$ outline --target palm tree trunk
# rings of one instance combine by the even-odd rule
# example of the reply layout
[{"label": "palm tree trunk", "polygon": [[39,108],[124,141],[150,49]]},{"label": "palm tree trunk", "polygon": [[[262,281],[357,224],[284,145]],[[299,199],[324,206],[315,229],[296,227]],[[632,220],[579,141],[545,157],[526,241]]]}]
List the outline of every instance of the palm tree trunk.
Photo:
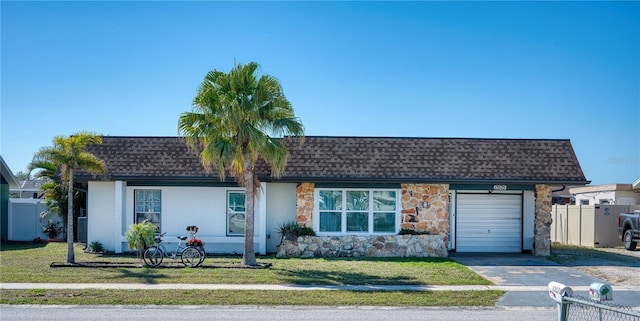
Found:
[{"label": "palm tree trunk", "polygon": [[249,154],[246,152],[243,156],[244,167],[245,193],[245,228],[244,247],[242,265],[253,266],[257,265],[254,248],[254,190],[255,192],[254,183],[255,185],[254,176],[254,168],[251,162]]},{"label": "palm tree trunk", "polygon": [[73,246],[74,233],[73,210],[73,169],[69,169],[68,187],[67,196],[67,250],[67,263],[75,263],[75,258]]}]

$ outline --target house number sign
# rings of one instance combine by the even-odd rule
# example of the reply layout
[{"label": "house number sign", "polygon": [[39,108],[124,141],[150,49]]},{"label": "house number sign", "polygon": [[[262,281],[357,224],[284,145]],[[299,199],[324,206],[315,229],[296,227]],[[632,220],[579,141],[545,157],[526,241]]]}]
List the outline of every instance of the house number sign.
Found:
[{"label": "house number sign", "polygon": [[507,185],[494,185],[493,188],[494,191],[506,191],[507,189]]}]

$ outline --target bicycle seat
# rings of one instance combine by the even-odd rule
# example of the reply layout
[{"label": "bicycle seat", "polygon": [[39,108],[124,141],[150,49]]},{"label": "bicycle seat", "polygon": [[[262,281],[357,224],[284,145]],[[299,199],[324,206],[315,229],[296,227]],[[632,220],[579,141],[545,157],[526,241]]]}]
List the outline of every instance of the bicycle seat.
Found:
[{"label": "bicycle seat", "polygon": [[189,237],[185,236],[178,236],[177,238],[181,240],[182,241],[188,240],[186,239]]}]

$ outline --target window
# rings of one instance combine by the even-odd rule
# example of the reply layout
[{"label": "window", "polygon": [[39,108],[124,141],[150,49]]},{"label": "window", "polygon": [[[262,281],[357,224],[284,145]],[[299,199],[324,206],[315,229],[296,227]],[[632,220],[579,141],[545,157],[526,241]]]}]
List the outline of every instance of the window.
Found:
[{"label": "window", "polygon": [[330,189],[318,189],[318,213],[319,220],[317,228],[320,233],[395,233],[396,229],[397,207],[396,190],[364,190],[348,189],[344,190]]},{"label": "window", "polygon": [[147,220],[157,226],[157,230],[161,231],[161,190],[134,190],[135,214],[135,223],[139,223]]},{"label": "window", "polygon": [[240,236],[244,235],[245,223],[245,217],[246,211],[245,204],[246,200],[244,192],[234,191],[229,191],[227,199],[227,235],[236,235]]},{"label": "window", "polygon": [[584,199],[580,200],[580,205],[589,205],[589,200],[587,199]]}]

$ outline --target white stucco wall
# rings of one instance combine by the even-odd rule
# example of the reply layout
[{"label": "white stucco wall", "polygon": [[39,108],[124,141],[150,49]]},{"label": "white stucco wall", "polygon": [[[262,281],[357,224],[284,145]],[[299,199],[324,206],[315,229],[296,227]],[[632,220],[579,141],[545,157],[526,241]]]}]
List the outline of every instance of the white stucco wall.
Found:
[{"label": "white stucco wall", "polygon": [[277,231],[279,226],[284,223],[291,221],[295,221],[296,209],[296,183],[269,183],[267,186],[266,213],[267,220],[266,218],[267,248],[267,253],[275,253],[280,242],[281,237]]},{"label": "white stucco wall", "polygon": [[116,222],[114,217],[115,209],[115,182],[111,181],[91,181],[88,183],[87,206],[87,242],[90,243],[94,241],[98,241],[102,243],[106,250],[111,251],[115,251],[116,247]]}]

